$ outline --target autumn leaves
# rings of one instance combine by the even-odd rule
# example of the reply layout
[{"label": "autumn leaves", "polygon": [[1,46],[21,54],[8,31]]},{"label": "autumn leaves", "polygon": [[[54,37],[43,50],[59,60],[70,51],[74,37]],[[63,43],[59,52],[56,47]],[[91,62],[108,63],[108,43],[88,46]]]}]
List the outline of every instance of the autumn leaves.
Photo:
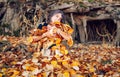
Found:
[{"label": "autumn leaves", "polygon": [[[56,50],[60,51],[60,53],[64,54],[68,54],[68,52],[66,48],[61,42],[64,40],[66,40],[68,45],[71,46],[73,45],[73,41],[71,35],[73,31],[73,30],[69,25],[58,22],[55,22],[55,23],[51,25],[45,26],[40,30],[41,29],[33,29],[35,30],[31,31],[31,35],[28,39],[28,42],[32,43],[31,44],[40,42],[39,43],[40,47],[38,49],[41,49],[42,47],[42,51],[45,52],[47,48],[48,49],[51,48],[49,49],[55,52]],[[48,53],[50,52],[51,54],[51,51],[46,52]],[[41,50],[37,50],[39,51]],[[52,46],[53,45],[55,46]]]}]

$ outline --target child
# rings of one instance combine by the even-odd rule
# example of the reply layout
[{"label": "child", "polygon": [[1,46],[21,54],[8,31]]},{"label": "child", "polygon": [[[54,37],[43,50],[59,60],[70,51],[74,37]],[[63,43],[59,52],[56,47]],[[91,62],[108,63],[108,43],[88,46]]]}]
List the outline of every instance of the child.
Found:
[{"label": "child", "polygon": [[40,41],[41,41],[42,45],[42,50],[45,51],[45,49],[53,49],[53,47],[57,46],[56,48],[59,50],[60,49],[62,40],[67,40],[68,45],[71,46],[72,46],[73,42],[71,35],[73,31],[73,30],[69,25],[65,24],[62,24],[65,22],[64,18],[65,20],[64,15],[64,13],[60,10],[53,10],[55,11],[51,11],[48,17],[48,21],[47,19],[48,24],[47,26],[43,26],[41,30],[39,30],[38,35],[39,33],[41,34],[37,36],[37,35],[33,36],[33,42]]}]

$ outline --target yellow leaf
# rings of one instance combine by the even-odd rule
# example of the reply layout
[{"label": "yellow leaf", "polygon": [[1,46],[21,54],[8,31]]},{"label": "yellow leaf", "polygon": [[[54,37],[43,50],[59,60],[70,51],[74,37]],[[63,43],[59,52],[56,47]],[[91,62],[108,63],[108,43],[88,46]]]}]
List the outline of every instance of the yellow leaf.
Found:
[{"label": "yellow leaf", "polygon": [[59,55],[55,55],[55,59],[56,57],[58,62],[59,62],[60,56]]},{"label": "yellow leaf", "polygon": [[26,66],[25,69],[28,70],[30,69],[30,66]]},{"label": "yellow leaf", "polygon": [[14,73],[14,75],[18,75],[20,72],[15,70]]},{"label": "yellow leaf", "polygon": [[95,71],[94,67],[90,67],[89,71],[91,72],[95,72]]},{"label": "yellow leaf", "polygon": [[20,72],[15,70],[14,69],[12,76],[9,77],[17,77],[17,74],[18,76]]},{"label": "yellow leaf", "polygon": [[1,72],[5,72],[6,70],[6,68],[2,68]]},{"label": "yellow leaf", "polygon": [[65,67],[69,67],[69,65],[67,61],[62,61],[62,65]]},{"label": "yellow leaf", "polygon": [[61,69],[62,68],[61,65],[57,65],[56,67],[57,69]]},{"label": "yellow leaf", "polygon": [[61,44],[56,44],[56,47],[60,47]]},{"label": "yellow leaf", "polygon": [[42,72],[42,77],[47,77],[47,75],[45,71],[43,74]]},{"label": "yellow leaf", "polygon": [[66,56],[68,54],[68,50],[65,50],[64,53]]},{"label": "yellow leaf", "polygon": [[31,71],[35,70],[35,67],[31,67],[33,66],[29,67],[28,71],[29,70]]},{"label": "yellow leaf", "polygon": [[58,65],[57,62],[58,61],[51,61],[51,65],[52,63],[53,67],[56,67]]},{"label": "yellow leaf", "polygon": [[61,50],[60,52],[65,55],[69,54],[68,53],[68,50]]},{"label": "yellow leaf", "polygon": [[68,65],[68,62],[66,61],[62,61],[62,65]]},{"label": "yellow leaf", "polygon": [[63,76],[66,77],[70,77],[70,73],[68,71],[64,71]]},{"label": "yellow leaf", "polygon": [[12,62],[10,63],[14,65],[17,63],[14,61]]},{"label": "yellow leaf", "polygon": [[72,61],[72,64],[70,65],[74,66],[78,66],[79,64],[79,62],[77,61]]},{"label": "yellow leaf", "polygon": [[66,50],[66,48],[63,44],[60,48],[60,51],[61,53],[66,55],[67,53],[68,55],[68,50]]},{"label": "yellow leaf", "polygon": [[31,71],[32,71],[36,68],[33,67],[29,64],[25,64],[23,67],[23,69]]},{"label": "yellow leaf", "polygon": [[95,68],[91,65],[87,63],[88,69],[89,67],[89,72],[95,72]]},{"label": "yellow leaf", "polygon": [[33,37],[31,36],[27,38],[27,40],[29,43],[33,42]]},{"label": "yellow leaf", "polygon": [[0,75],[0,77],[2,77],[3,76],[1,72]]}]

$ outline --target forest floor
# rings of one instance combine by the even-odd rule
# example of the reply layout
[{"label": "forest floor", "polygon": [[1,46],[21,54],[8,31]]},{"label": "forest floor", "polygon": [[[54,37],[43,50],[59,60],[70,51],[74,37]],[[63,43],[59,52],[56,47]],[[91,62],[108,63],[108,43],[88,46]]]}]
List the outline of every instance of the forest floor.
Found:
[{"label": "forest floor", "polygon": [[68,49],[69,53],[65,55],[64,54],[60,56],[56,55],[50,56],[44,56],[39,52],[37,52],[36,46],[34,46],[30,44],[26,41],[26,38],[11,37],[7,37],[1,36],[0,39],[0,77],[120,77],[120,48],[109,44],[91,44],[87,45],[83,44],[76,44],[72,46],[72,47]]}]

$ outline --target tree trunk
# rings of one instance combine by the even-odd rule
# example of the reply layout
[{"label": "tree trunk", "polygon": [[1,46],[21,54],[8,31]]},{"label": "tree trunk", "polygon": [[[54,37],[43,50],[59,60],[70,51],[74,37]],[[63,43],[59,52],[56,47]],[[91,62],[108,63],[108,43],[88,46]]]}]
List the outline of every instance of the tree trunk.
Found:
[{"label": "tree trunk", "polygon": [[70,13],[72,24],[72,28],[73,26],[74,31],[72,35],[74,41],[75,41],[76,31],[76,27],[73,16],[73,13]]},{"label": "tree trunk", "polygon": [[115,39],[115,43],[118,44],[120,43],[120,20],[117,20],[117,33]]},{"label": "tree trunk", "polygon": [[81,20],[81,17],[80,19],[77,15],[75,18],[75,22],[77,26],[79,35],[80,40],[82,43],[86,42],[86,35],[83,24],[83,20]]}]

